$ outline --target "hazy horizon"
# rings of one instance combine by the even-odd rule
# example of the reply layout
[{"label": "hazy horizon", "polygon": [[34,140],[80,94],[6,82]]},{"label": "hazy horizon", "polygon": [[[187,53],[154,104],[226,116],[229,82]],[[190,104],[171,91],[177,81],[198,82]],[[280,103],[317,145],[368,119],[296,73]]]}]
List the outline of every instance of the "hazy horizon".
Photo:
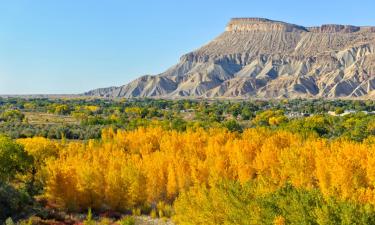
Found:
[{"label": "hazy horizon", "polygon": [[0,5],[0,95],[47,94],[78,94],[96,88],[122,85],[144,74],[158,74],[179,61],[180,56],[193,50],[208,42],[224,31],[226,23],[233,17],[262,17],[307,26],[311,26],[329,23],[359,25],[357,26],[375,25],[375,18],[372,13],[375,6],[374,1],[325,1],[319,0],[312,3],[295,3],[295,1],[283,1],[251,2],[243,0],[227,1],[218,0],[179,2],[168,0],[154,2],[140,1],[129,3],[113,0],[104,2],[87,0],[55,2],[44,0],[22,0],[5,2]]}]

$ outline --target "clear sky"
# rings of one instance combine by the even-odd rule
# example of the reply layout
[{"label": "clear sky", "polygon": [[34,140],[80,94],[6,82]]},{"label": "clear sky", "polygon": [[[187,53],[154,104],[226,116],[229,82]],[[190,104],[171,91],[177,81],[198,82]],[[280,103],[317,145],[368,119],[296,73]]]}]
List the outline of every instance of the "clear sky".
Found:
[{"label": "clear sky", "polygon": [[199,47],[223,32],[226,24],[233,17],[263,17],[308,26],[330,23],[361,25],[375,25],[375,0],[311,0],[307,1],[275,0],[191,0],[185,1],[179,0],[60,0],[1,0],[0,7],[0,94],[79,93],[95,88],[124,84],[141,75],[159,73],[178,62],[180,56]]}]

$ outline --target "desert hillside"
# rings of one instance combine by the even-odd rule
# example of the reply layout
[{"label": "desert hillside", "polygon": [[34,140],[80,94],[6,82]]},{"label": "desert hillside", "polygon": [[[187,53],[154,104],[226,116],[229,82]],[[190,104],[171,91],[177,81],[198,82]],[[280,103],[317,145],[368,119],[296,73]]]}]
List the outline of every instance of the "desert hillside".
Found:
[{"label": "desert hillside", "polygon": [[163,73],[153,76],[143,76],[123,86],[97,89],[84,94],[99,97],[157,97],[168,98],[191,97],[214,98],[245,98],[249,97],[260,98],[317,98],[321,97],[334,98],[371,98],[375,96],[375,27],[365,27],[329,24],[315,27],[305,27],[288,23],[259,18],[234,18],[228,24],[224,32],[206,45],[181,57],[180,62]]}]

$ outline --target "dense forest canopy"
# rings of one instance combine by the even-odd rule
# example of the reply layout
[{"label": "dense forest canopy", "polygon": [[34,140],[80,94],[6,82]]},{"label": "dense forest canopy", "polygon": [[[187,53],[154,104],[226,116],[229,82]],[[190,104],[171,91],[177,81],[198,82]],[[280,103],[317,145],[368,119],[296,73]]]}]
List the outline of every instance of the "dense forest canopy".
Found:
[{"label": "dense forest canopy", "polygon": [[374,125],[373,116],[375,109],[375,101],[342,100],[328,101],[318,99],[312,100],[285,100],[263,101],[259,100],[237,101],[164,100],[146,99],[113,100],[95,99],[38,99],[0,98],[0,132],[12,138],[22,138],[38,136],[53,139],[59,139],[63,138],[84,140],[100,138],[102,128],[124,129],[131,130],[139,127],[160,126],[169,129],[184,131],[190,128],[201,127],[205,128],[224,127],[234,131],[240,131],[244,129],[262,126],[270,127],[272,129],[283,129],[301,132],[314,131],[320,136],[327,138],[345,136],[357,140],[361,140],[370,134]]}]

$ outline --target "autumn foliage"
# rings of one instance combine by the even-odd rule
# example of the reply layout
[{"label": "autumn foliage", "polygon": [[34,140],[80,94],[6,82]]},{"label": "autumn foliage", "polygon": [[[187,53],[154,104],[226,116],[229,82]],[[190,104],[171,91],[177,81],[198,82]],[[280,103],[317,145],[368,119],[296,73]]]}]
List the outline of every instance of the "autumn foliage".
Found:
[{"label": "autumn foliage", "polygon": [[100,141],[58,143],[44,138],[33,138],[18,140],[24,145],[27,152],[46,164],[46,193],[48,198],[61,206],[77,210],[82,209],[107,207],[118,210],[125,210],[144,203],[155,204],[160,201],[171,202],[182,192],[197,184],[209,187],[218,180],[226,179],[238,181],[243,184],[249,181],[256,181],[260,193],[269,193],[289,183],[294,186],[308,189],[319,188],[324,195],[354,200],[359,202],[375,204],[375,138],[367,139],[363,143],[341,140],[332,141],[313,137],[304,137],[287,132],[262,129],[248,129],[241,133],[233,133],[223,129],[204,130],[200,129],[181,132],[166,130],[159,128],[142,128],[132,131],[114,131],[110,129],[104,130]]},{"label": "autumn foliage", "polygon": [[[225,201],[229,199],[227,191],[236,186],[237,198],[247,199],[251,196],[268,196],[276,193],[287,186],[298,190],[314,193],[318,192],[327,201],[333,198],[339,201],[371,206],[375,206],[375,140],[372,136],[361,143],[342,139],[330,140],[283,131],[274,131],[264,128],[247,129],[242,133],[232,132],[221,128],[205,130],[199,128],[182,132],[155,127],[143,128],[131,131],[104,129],[101,140],[90,140],[86,142],[58,142],[42,138],[32,138],[18,140],[24,145],[25,150],[44,165],[36,168],[35,177],[44,187],[45,195],[52,204],[69,211],[84,211],[90,208],[94,210],[114,210],[122,212],[147,206],[155,207],[162,202],[175,205],[175,219],[182,224],[188,224],[188,216],[205,210],[195,206],[216,202],[209,210],[215,210],[229,205]],[[283,216],[275,214],[270,223],[284,224],[286,220]],[[222,182],[232,182],[232,186],[222,189]],[[254,212],[258,206],[254,206],[244,213]],[[210,224],[203,221],[195,224]]]}]

